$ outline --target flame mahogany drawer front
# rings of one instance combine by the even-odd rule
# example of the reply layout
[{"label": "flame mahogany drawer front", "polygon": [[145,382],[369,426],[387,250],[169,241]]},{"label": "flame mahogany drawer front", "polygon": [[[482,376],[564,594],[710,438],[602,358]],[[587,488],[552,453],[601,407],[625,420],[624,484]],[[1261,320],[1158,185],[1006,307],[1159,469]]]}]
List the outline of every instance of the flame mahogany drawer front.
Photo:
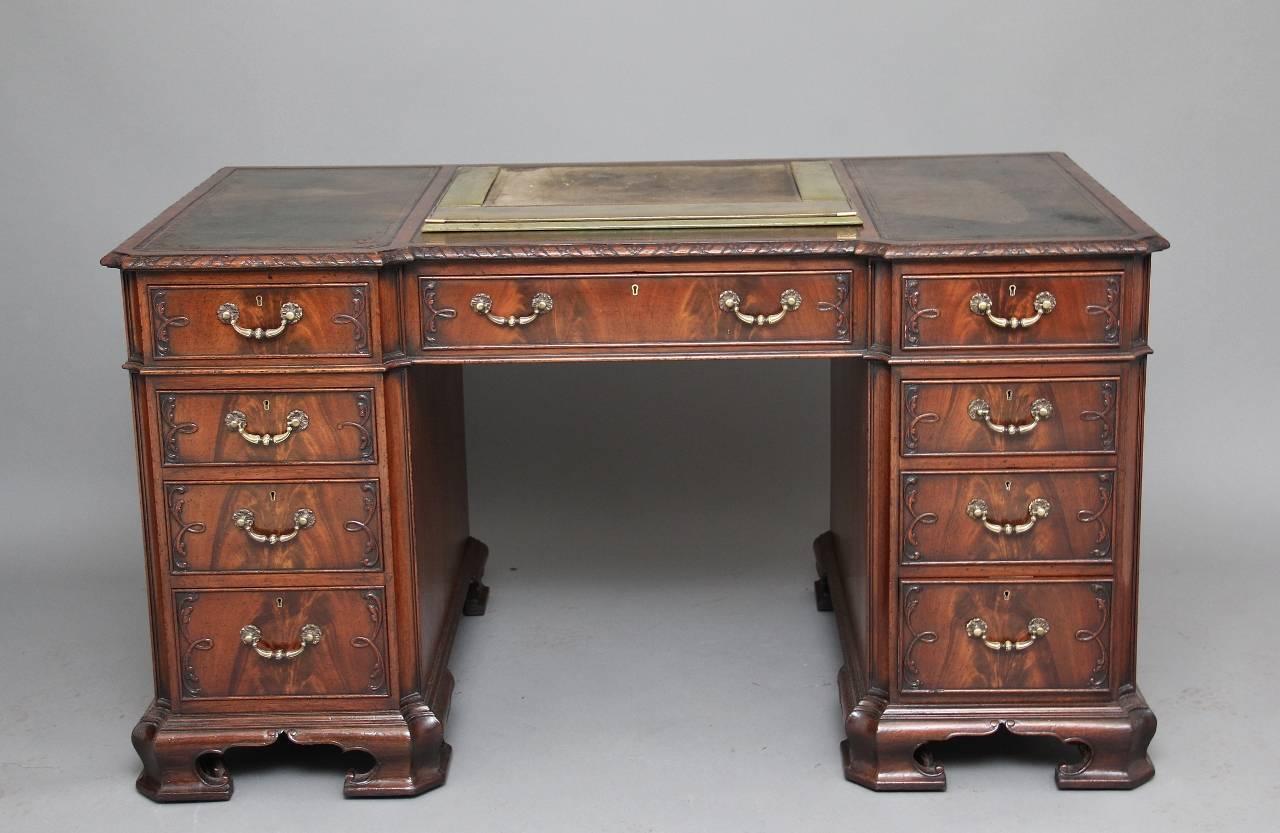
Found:
[{"label": "flame mahogany drawer front", "polygon": [[162,391],[158,394],[163,462],[167,465],[336,463],[371,463],[376,461],[373,390],[367,388],[322,390],[284,389],[213,391]]},{"label": "flame mahogany drawer front", "polygon": [[912,472],[902,475],[901,522],[901,564],[1020,561],[1077,561],[1102,564],[1112,559],[1112,534],[1114,529],[1116,472],[1109,470],[941,472]]},{"label": "flame mahogany drawer front", "polygon": [[306,481],[166,482],[164,488],[167,507],[167,536],[170,569],[174,572],[375,571],[382,568],[379,483],[375,480]]},{"label": "flame mahogany drawer front", "polygon": [[774,273],[726,273],[573,277],[467,278],[420,277],[423,348],[456,347],[575,345],[648,345],[690,343],[837,343],[850,341],[850,272],[797,271]]},{"label": "flame mahogany drawer front", "polygon": [[952,348],[1116,347],[1120,340],[1122,272],[966,274],[962,275],[904,275],[901,285],[902,345],[903,349]]},{"label": "flame mahogany drawer front", "polygon": [[981,583],[934,581],[905,582],[901,585],[900,686],[904,692],[1080,691],[1104,691],[1109,687],[1112,584],[1109,580],[1085,581],[1016,581]]},{"label": "flame mahogany drawer front", "polygon": [[905,456],[952,454],[1115,453],[1119,381],[1119,377],[963,379],[953,380],[914,380],[902,382],[901,449]]},{"label": "flame mahogany drawer front", "polygon": [[174,593],[183,700],[323,696],[386,696],[389,692],[385,626],[386,598],[381,587],[295,590],[197,590]]},{"label": "flame mahogany drawer front", "polygon": [[315,284],[249,282],[214,285],[154,285],[147,288],[151,335],[148,345],[152,358],[159,360],[187,360],[238,357],[369,357],[371,353],[370,288],[366,283]]}]

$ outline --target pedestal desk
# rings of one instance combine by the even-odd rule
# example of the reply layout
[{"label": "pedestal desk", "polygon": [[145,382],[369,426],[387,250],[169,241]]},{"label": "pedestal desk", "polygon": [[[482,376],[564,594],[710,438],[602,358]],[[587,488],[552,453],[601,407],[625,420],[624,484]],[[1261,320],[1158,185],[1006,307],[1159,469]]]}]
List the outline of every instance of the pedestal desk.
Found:
[{"label": "pedestal desk", "polygon": [[413,795],[444,783],[451,750],[444,737],[453,679],[447,664],[459,616],[485,613],[485,546],[469,534],[461,369],[466,363],[786,357],[828,360],[831,370],[831,527],[815,540],[817,608],[834,611],[845,663],[838,672],[845,776],[871,789],[940,790],[946,783],[927,743],[1000,730],[1058,738],[1080,751],[1056,770],[1060,788],[1133,788],[1154,774],[1146,751],[1156,723],[1135,683],[1139,508],[1150,254],[1168,243],[1062,154],[613,165],[222,169],[102,260],[121,272],[140,476],[156,697],[132,734],[144,767],[136,787],[155,801],[228,799],[233,785],[221,756],[229,747],[269,745],[279,737],[367,752],[371,768],[346,774],[347,796]]}]

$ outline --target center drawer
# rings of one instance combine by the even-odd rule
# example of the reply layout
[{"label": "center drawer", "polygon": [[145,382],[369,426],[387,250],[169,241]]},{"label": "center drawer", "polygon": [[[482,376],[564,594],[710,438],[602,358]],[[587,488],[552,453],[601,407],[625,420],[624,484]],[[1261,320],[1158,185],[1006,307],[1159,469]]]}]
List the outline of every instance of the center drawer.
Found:
[{"label": "center drawer", "polygon": [[703,343],[847,343],[850,331],[850,272],[822,271],[788,271],[662,275],[460,278],[421,277],[419,283],[423,347],[511,347],[557,345],[649,345]]},{"label": "center drawer", "polygon": [[218,589],[177,592],[174,596],[183,700],[321,696],[379,696],[388,694],[388,675],[384,591],[380,588],[268,590],[250,589]]}]

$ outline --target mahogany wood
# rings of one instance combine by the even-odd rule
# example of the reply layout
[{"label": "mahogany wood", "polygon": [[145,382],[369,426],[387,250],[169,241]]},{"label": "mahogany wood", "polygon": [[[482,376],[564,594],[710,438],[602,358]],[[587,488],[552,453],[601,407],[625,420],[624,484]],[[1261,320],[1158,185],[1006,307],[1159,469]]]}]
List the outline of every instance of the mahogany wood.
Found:
[{"label": "mahogany wood", "polygon": [[[954,472],[910,471],[901,475],[900,496],[901,564],[922,564],[972,562],[1075,561],[1096,565],[1111,561],[1115,520],[1116,475],[1113,469],[1068,470],[986,469]],[[990,508],[992,523],[1022,523],[1029,517],[1028,506],[1035,499],[1049,500],[1050,512],[1025,534],[994,534],[966,512],[971,501],[983,500]]]},{"label": "mahogany wood", "polygon": [[[950,454],[1023,455],[1064,452],[1081,453],[1106,453],[1116,451],[1116,409],[1120,382],[1118,375],[1075,375],[1076,367],[1068,368],[1069,375],[1055,377],[1047,370],[1032,378],[990,378],[988,367],[979,379],[908,379],[901,385],[903,454],[917,456]],[[1043,399],[1051,403],[1053,413],[1025,433],[1012,435],[995,431],[983,420],[970,417],[970,408],[976,400],[989,404],[991,421],[998,426],[1022,426],[1033,424],[1032,404]]]},{"label": "mahogany wood", "polygon": [[[815,541],[817,607],[834,611],[844,656],[839,678],[845,776],[872,789],[937,790],[947,783],[932,742],[999,731],[1053,737],[1070,746],[1056,775],[1061,788],[1133,788],[1154,775],[1146,750],[1156,725],[1135,680],[1139,509],[1150,255],[1168,243],[1062,154],[1017,155],[834,160],[837,177],[865,224],[859,229],[789,228],[420,234],[419,228],[457,168],[224,169],[102,259],[123,272],[127,351],[137,435],[156,696],[132,735],[143,766],[137,789],[156,801],[228,799],[233,785],[221,756],[232,746],[266,746],[281,737],[365,752],[345,778],[347,796],[413,795],[443,784],[452,751],[443,736],[454,682],[447,663],[460,617],[486,612],[485,546],[469,536],[461,364],[490,361],[588,361],[819,357],[831,360],[831,529]],[[719,307],[720,292],[734,290],[748,314],[776,312],[783,289],[797,289],[804,301],[771,327],[747,325]],[[470,308],[476,292],[491,296],[494,315],[526,314],[536,291],[551,293],[554,307],[524,327],[498,326]],[[993,316],[1026,318],[1038,292],[1052,292],[1056,306],[1030,327],[999,328],[969,307],[978,292],[991,296]],[[217,315],[220,304],[236,303],[243,327],[274,327],[287,300],[303,306],[303,316],[272,338],[239,335]],[[988,530],[966,511],[979,498],[997,525],[1021,523],[1033,498],[1047,499],[1051,510],[1020,535]],[[1041,397],[1054,409],[1028,432],[1000,434],[969,414],[974,399],[986,400],[993,424],[1028,424]],[[225,419],[240,410],[247,433],[282,433],[291,410],[305,411],[309,424],[268,445],[248,443]],[[231,516],[250,508],[255,533],[288,535],[301,508],[316,519],[289,542],[254,542]],[[294,652],[308,623],[322,632],[294,657],[262,657],[241,636],[253,624],[262,651]],[[997,651],[965,629],[977,617]],[[1034,616],[1050,626],[1027,643]]]},{"label": "mahogany wood", "polygon": [[[326,480],[238,480],[225,482],[165,481],[166,513],[169,568],[174,572],[257,572],[331,570],[340,571],[381,571],[383,556],[380,489],[377,479]],[[288,542],[255,542],[235,522],[235,512],[246,508],[253,514],[253,530],[261,534],[288,534],[294,529],[298,510],[310,510],[316,520]]]},{"label": "mahogany wood", "polygon": [[[673,274],[660,276],[480,278],[420,279],[423,351],[451,346],[596,345],[651,345],[693,343],[734,343],[847,342],[850,334],[849,301],[851,270],[833,273],[815,272]],[[793,289],[801,294],[801,304],[773,326],[748,325],[720,306],[720,293],[731,290],[740,297],[742,313],[770,315],[781,311],[781,293]],[[492,300],[492,313],[500,317],[529,315],[532,297],[539,292],[552,296],[554,308],[526,326],[503,326],[476,312],[470,306],[475,295],[484,294]]]}]

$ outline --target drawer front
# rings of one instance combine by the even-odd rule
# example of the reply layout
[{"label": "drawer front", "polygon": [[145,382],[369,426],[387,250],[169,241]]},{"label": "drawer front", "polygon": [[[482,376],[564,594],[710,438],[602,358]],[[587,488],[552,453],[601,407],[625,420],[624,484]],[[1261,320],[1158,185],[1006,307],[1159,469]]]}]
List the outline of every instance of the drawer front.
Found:
[{"label": "drawer front", "polygon": [[381,570],[382,563],[379,489],[377,481],[371,480],[310,481],[165,482],[167,536],[170,569],[174,572],[256,572],[322,570],[343,571]]},{"label": "drawer front", "polygon": [[150,346],[153,358],[159,360],[241,357],[368,357],[371,351],[370,290],[369,284],[270,284],[235,284],[211,286],[152,286],[148,288],[151,330]]},{"label": "drawer front", "polygon": [[901,446],[903,455],[960,454],[1109,453],[1115,451],[1119,384],[1119,377],[922,380],[902,382]]},{"label": "drawer front", "polygon": [[784,273],[725,273],[654,276],[526,277],[480,279],[460,278],[420,278],[422,347],[508,347],[562,345],[624,345],[805,342],[840,343],[850,340],[850,272],[788,272]]},{"label": "drawer front", "polygon": [[183,699],[331,696],[386,696],[389,692],[385,627],[386,597],[381,588],[344,588],[340,589],[240,590],[205,590],[177,592],[174,598]]},{"label": "drawer front", "polygon": [[1115,472],[1111,470],[1089,470],[1023,471],[913,472],[901,476],[901,564],[976,562],[1057,561],[1105,562],[1111,560],[1114,519]]},{"label": "drawer front", "polygon": [[[901,585],[900,688],[905,692],[948,692],[1103,690],[1109,685],[1112,588],[1111,581],[1086,581],[975,583],[919,581]],[[1035,635],[1040,624],[1048,630]]]},{"label": "drawer front", "polygon": [[957,348],[1115,347],[1120,342],[1122,273],[1118,272],[1089,273],[1016,273],[903,276],[901,285],[902,349]]},{"label": "drawer front", "polygon": [[367,389],[308,390],[258,390],[208,391],[162,391],[158,393],[163,461],[167,465],[335,463],[373,463],[376,459],[373,390]]}]

